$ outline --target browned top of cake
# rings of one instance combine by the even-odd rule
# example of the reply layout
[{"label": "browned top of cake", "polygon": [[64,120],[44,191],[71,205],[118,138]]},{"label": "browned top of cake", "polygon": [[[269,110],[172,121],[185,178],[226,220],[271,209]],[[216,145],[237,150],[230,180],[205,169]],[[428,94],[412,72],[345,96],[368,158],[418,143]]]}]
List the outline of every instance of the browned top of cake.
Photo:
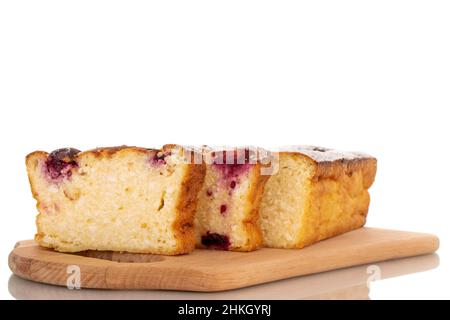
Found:
[{"label": "browned top of cake", "polygon": [[130,150],[147,153],[147,152],[156,151],[160,151],[157,149],[151,149],[133,146],[129,146],[123,145],[122,146],[108,147],[100,147],[82,152],[84,154],[92,154],[95,156],[110,156],[114,154],[123,150]]},{"label": "browned top of cake", "polygon": [[372,159],[375,157],[362,153],[358,152],[354,152],[342,151],[320,147],[314,146],[305,146],[300,145],[296,146],[290,146],[282,147],[278,149],[279,152],[288,153],[300,153],[305,155],[309,157],[313,160],[320,163],[326,162],[330,162],[346,160],[348,161],[357,160],[368,159]]},{"label": "browned top of cake", "polygon": [[347,175],[351,176],[355,171],[361,171],[364,177],[363,182],[365,188],[369,188],[372,184],[376,175],[377,165],[377,159],[367,154],[356,152],[346,152],[314,146],[290,146],[288,147],[283,147],[278,150],[281,154],[297,154],[311,159],[316,165],[316,171],[314,177],[315,180],[322,179],[337,179],[343,175]]}]

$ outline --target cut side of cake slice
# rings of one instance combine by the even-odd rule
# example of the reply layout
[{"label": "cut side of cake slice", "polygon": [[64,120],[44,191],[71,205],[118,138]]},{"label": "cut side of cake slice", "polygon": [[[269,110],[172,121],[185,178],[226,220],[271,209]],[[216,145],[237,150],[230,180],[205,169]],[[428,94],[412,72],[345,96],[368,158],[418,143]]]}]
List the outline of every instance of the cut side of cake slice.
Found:
[{"label": "cut side of cake slice", "polygon": [[205,180],[203,187],[199,194],[198,207],[195,219],[195,228],[198,248],[238,251],[250,251],[259,248],[262,244],[262,236],[258,224],[258,212],[265,183],[269,177],[261,174],[262,165],[254,157],[250,150],[245,148],[233,150],[204,150],[204,158],[207,165]]},{"label": "cut side of cake slice", "polygon": [[376,175],[377,160],[370,156],[358,153],[348,152],[340,152],[318,147],[299,147],[282,148],[278,154],[278,169],[266,184],[260,210],[259,224],[263,234],[264,243],[265,247],[284,248],[301,248],[327,238],[361,227],[365,224],[369,206],[370,198],[368,190],[371,186]]},{"label": "cut side of cake slice", "polygon": [[42,246],[65,252],[75,252],[87,250],[105,250],[174,255],[188,253],[195,248],[195,238],[193,226],[198,193],[202,185],[205,173],[205,164],[192,164],[187,161],[184,149],[175,145],[168,145],[159,150],[131,147],[100,148],[84,152],[69,148],[56,150],[50,153],[38,151],[28,155],[26,159],[27,170],[33,195],[37,202],[38,215],[36,241]]}]

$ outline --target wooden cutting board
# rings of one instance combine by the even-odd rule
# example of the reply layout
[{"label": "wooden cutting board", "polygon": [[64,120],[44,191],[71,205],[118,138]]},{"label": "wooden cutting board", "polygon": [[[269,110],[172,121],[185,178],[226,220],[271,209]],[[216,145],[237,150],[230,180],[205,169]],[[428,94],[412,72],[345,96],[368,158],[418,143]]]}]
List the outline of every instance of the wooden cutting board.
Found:
[{"label": "wooden cutting board", "polygon": [[362,228],[313,245],[304,249],[275,249],[265,248],[249,253],[203,250],[196,250],[191,254],[179,256],[160,256],[156,255],[90,251],[77,254],[61,253],[40,247],[32,240],[18,242],[9,257],[9,266],[13,273],[20,277],[39,282],[66,286],[69,279],[73,285],[74,276],[79,276],[81,287],[88,288],[119,289],[156,289],[198,291],[219,291],[245,287],[277,280],[392,259],[434,253],[439,248],[439,239],[433,235],[418,233],[370,228]]}]

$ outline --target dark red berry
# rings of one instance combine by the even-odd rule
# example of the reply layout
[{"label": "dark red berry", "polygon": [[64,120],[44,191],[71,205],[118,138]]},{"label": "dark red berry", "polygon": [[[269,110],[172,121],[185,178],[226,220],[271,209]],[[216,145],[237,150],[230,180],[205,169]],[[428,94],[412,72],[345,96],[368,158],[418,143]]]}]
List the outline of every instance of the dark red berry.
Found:
[{"label": "dark red berry", "polygon": [[48,156],[49,160],[57,160],[67,162],[75,161],[76,155],[81,152],[77,149],[73,148],[63,148],[52,151]]},{"label": "dark red berry", "polygon": [[227,206],[224,204],[223,203],[220,207],[220,213],[223,215],[227,210]]},{"label": "dark red berry", "polygon": [[72,173],[71,169],[78,166],[76,160],[76,156],[80,151],[76,149],[72,148],[63,148],[52,151],[49,155],[46,162],[46,166],[47,172],[51,179],[55,179],[64,178],[70,177]]},{"label": "dark red berry", "polygon": [[206,193],[208,196],[212,196],[213,192],[209,189],[206,191]]},{"label": "dark red berry", "polygon": [[154,165],[165,165],[166,163],[166,157],[167,157],[171,155],[171,152],[167,152],[163,153],[162,152],[158,152],[154,154],[154,155],[151,159],[151,163]]},{"label": "dark red berry", "polygon": [[232,180],[234,181],[231,181],[230,186],[230,188],[234,189],[236,186],[236,181]]},{"label": "dark red berry", "polygon": [[201,240],[202,245],[211,249],[222,250],[228,250],[231,244],[228,236],[219,234],[217,233],[210,233],[209,231],[205,234],[207,235],[202,235]]}]

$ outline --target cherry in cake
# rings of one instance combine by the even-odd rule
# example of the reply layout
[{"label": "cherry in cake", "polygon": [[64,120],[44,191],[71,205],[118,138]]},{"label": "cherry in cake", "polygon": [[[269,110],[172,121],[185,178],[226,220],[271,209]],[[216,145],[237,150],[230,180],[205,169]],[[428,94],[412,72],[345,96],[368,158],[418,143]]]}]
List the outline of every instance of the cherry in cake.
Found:
[{"label": "cherry in cake", "polygon": [[217,233],[212,233],[208,231],[206,234],[202,235],[201,240],[202,245],[203,245],[208,248],[212,249],[223,250],[228,250],[230,246],[230,242],[229,237],[225,235],[221,235]]},{"label": "cherry in cake", "polygon": [[62,149],[58,149],[54,151],[49,154],[44,167],[45,172],[49,179],[54,180],[61,180],[70,177],[72,173],[72,169],[78,166],[78,165],[75,159],[76,155],[81,151],[73,148],[64,148]]}]

